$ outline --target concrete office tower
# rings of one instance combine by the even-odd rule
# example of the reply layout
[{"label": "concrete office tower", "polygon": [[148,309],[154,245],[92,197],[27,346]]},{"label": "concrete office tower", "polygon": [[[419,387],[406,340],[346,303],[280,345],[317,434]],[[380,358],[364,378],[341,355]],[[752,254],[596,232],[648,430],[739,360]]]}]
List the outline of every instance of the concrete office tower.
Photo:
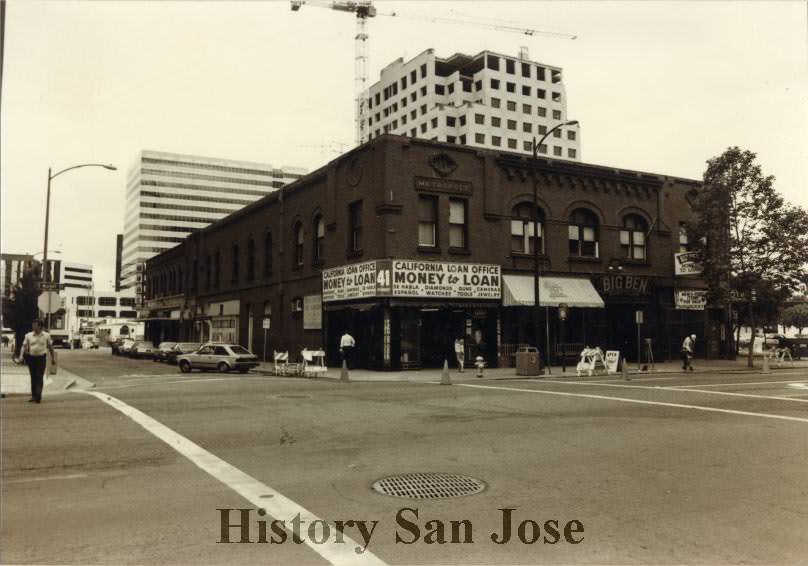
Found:
[{"label": "concrete office tower", "polygon": [[[525,49],[518,58],[485,51],[473,56],[457,53],[446,59],[436,57],[433,49],[429,49],[405,63],[401,57],[382,69],[380,80],[369,88],[360,122],[361,142],[365,142],[384,133],[390,133],[444,142],[526,153],[532,153],[532,139],[538,140],[554,125],[574,118],[567,115],[566,97],[561,68],[529,60]],[[580,130],[577,125],[556,130],[539,149],[540,155],[577,161],[581,161]]]},{"label": "concrete office tower", "polygon": [[188,234],[224,217],[302,176],[307,171],[297,167],[276,168],[269,164],[229,160],[144,150],[138,156],[127,175],[124,233],[121,274],[121,290],[136,286],[139,267],[149,258],[183,241]]},{"label": "concrete office tower", "polygon": [[93,266],[91,265],[61,261],[61,282],[65,289],[87,289],[93,286]]}]

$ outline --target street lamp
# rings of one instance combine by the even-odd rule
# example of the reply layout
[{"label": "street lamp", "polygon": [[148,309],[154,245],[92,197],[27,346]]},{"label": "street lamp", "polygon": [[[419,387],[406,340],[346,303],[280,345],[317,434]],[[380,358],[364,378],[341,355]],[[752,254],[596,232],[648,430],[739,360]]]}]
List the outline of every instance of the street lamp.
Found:
[{"label": "street lamp", "polygon": [[[538,181],[537,170],[538,150],[546,138],[556,130],[564,126],[573,126],[579,123],[577,120],[573,120],[560,123],[549,129],[537,143],[535,137],[533,138],[532,153],[534,167],[533,174],[533,249],[534,309],[534,328],[536,348],[540,351],[541,347],[539,336],[541,327],[540,322],[541,313],[540,300],[540,284],[539,251],[537,243],[540,235],[539,228]],[[546,337],[546,345],[547,347],[545,357],[547,364],[548,373],[551,373],[549,362],[549,331]]]},{"label": "street lamp", "polygon": [[[45,275],[45,283],[48,283],[50,279],[50,271],[48,265],[48,240],[49,218],[51,187],[51,180],[66,172],[76,169],[86,167],[101,167],[114,171],[118,169],[110,164],[86,163],[88,164],[81,164],[69,167],[52,174],[52,168],[48,168],[45,220],[43,256],[43,267]],[[47,321],[46,326],[46,330],[50,330],[51,310],[51,298],[50,289],[47,289],[48,295],[48,311],[46,317]]]}]

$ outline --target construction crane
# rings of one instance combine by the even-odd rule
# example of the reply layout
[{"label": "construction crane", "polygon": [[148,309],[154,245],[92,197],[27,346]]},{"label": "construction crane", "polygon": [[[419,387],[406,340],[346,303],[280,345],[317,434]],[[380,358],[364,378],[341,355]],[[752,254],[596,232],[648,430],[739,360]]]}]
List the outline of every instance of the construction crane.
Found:
[{"label": "construction crane", "polygon": [[462,18],[451,18],[439,16],[425,16],[395,12],[378,12],[370,0],[291,0],[291,9],[298,12],[303,5],[352,13],[356,14],[355,55],[355,139],[357,146],[361,139],[361,125],[360,121],[364,108],[364,93],[367,87],[367,67],[368,59],[367,42],[368,38],[367,27],[367,19],[378,15],[423,21],[471,26],[505,32],[516,33],[529,36],[544,35],[557,38],[573,40],[577,37],[573,34],[521,27],[515,23],[502,20],[487,21],[466,16]]}]

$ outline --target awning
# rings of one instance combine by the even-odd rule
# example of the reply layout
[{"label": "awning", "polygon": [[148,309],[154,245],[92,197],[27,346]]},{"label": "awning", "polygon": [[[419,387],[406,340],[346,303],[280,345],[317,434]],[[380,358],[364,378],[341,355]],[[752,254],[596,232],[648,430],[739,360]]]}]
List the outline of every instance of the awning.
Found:
[{"label": "awning", "polygon": [[[556,307],[561,303],[565,303],[570,307],[604,308],[604,303],[589,279],[569,277],[549,276],[541,276],[539,280],[540,288],[539,292],[540,306]],[[503,306],[534,306],[534,277],[527,275],[507,275],[503,275]]]}]

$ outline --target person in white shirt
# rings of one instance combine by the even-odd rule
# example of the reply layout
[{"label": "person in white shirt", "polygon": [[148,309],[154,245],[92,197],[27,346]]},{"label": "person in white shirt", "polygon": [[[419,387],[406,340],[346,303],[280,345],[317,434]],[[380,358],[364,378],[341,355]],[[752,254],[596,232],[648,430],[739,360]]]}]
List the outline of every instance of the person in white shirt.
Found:
[{"label": "person in white shirt", "polygon": [[692,360],[695,349],[696,335],[694,334],[686,337],[682,344],[681,351],[683,363],[682,371],[693,371]]},{"label": "person in white shirt", "polygon": [[52,361],[55,357],[52,341],[48,333],[43,331],[43,325],[41,320],[37,319],[32,321],[32,332],[26,333],[22,347],[22,354],[29,369],[31,384],[31,398],[29,402],[41,403],[42,391],[44,383],[44,375],[47,363],[47,354],[50,353]]},{"label": "person in white shirt", "polygon": [[340,349],[343,360],[348,368],[351,369],[353,358],[353,353],[356,343],[353,337],[346,330],[340,340]]},{"label": "person in white shirt", "polygon": [[463,338],[459,336],[454,342],[454,349],[455,355],[458,365],[459,371],[463,372],[464,368],[465,348],[465,342]]}]

